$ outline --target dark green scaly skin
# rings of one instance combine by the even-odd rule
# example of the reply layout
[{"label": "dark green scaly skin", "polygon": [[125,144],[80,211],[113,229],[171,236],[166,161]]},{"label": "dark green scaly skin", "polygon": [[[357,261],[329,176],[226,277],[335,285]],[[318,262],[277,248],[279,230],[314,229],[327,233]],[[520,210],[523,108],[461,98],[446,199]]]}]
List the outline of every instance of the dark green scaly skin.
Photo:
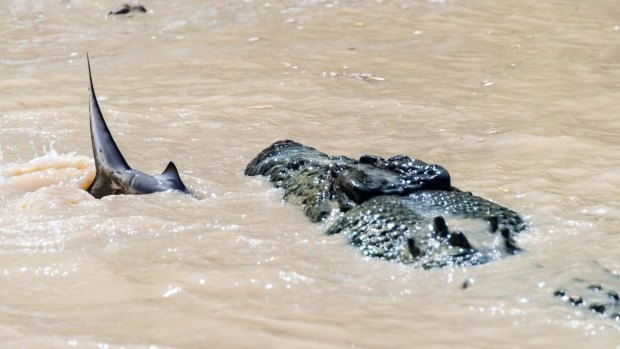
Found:
[{"label": "dark green scaly skin", "polygon": [[317,166],[302,169],[296,172],[295,177],[286,177],[281,180],[280,186],[284,191],[284,199],[288,202],[302,207],[305,214],[309,217],[312,222],[319,222],[328,216],[334,207],[332,201],[332,194],[330,190],[330,185],[331,179],[330,172],[327,168]]},{"label": "dark green scaly skin", "polygon": [[452,191],[420,191],[408,196],[406,200],[408,204],[418,210],[430,212],[435,215],[445,215],[458,216],[462,218],[482,219],[490,224],[492,232],[499,231],[520,232],[528,227],[519,214],[507,208],[471,194],[470,192]]},{"label": "dark green scaly skin", "polygon": [[300,146],[292,141],[275,142],[271,147],[262,151],[246,168],[245,174],[250,176],[261,175],[268,177],[275,187],[284,189],[284,199],[289,202],[302,207],[306,215],[314,222],[319,222],[331,214],[334,198],[331,188],[331,168],[339,164],[339,159],[332,159],[327,155],[309,147]]},{"label": "dark green scaly skin", "polygon": [[[303,208],[305,214],[314,222],[326,221],[336,215],[326,234],[342,234],[365,256],[395,261],[428,269],[450,266],[478,265],[520,252],[513,239],[516,234],[527,229],[527,225],[518,213],[470,193],[461,191],[451,186],[448,172],[439,166],[426,164],[401,155],[388,159],[366,155],[357,160],[342,156],[332,157],[315,149],[289,140],[276,142],[264,150],[248,164],[245,174],[251,176],[260,175],[268,177],[275,187],[284,189],[284,200]],[[557,289],[549,295],[576,307],[580,307],[599,315],[620,321],[620,298],[615,290],[575,278],[568,288]],[[609,275],[616,280],[620,278],[609,270]],[[466,223],[477,223],[472,227]]]},{"label": "dark green scaly skin", "polygon": [[[352,245],[358,247],[364,255],[406,263],[413,263],[427,269],[437,267],[480,264],[520,251],[512,239],[512,234],[525,229],[526,225],[518,214],[506,208],[466,192],[454,191],[422,191],[404,197],[394,196],[380,196],[369,200],[344,213],[328,230],[328,234],[344,233]],[[445,220],[450,218],[479,220],[485,223],[483,234],[496,241],[490,247],[478,246],[467,238],[468,232],[450,231],[445,226]]]},{"label": "dark green scaly skin", "polygon": [[[340,211],[342,216],[328,229],[328,234],[343,233],[364,255],[406,263],[413,263],[425,268],[440,267],[448,265],[465,265],[480,264],[518,251],[512,236],[526,228],[526,224],[518,214],[504,207],[452,187],[448,172],[439,166],[429,164],[400,155],[386,160],[376,156],[366,155],[357,160],[342,156],[334,157],[292,141],[279,141],[264,150],[246,167],[246,175],[266,175],[275,187],[284,189],[284,200],[302,207],[306,215],[314,222],[321,222],[335,211]],[[468,239],[469,231],[450,231],[446,223],[450,219],[481,221],[486,241],[476,244]]]}]

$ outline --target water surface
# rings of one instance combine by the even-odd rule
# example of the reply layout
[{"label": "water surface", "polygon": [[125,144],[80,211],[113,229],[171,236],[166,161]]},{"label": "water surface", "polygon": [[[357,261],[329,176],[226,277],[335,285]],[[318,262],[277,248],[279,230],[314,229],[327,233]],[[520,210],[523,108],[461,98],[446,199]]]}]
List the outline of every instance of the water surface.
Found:
[{"label": "water surface", "polygon": [[[615,1],[399,1],[347,2],[338,1],[144,2],[150,13],[107,18],[116,1],[40,1],[5,1],[0,12],[0,275],[0,342],[11,347],[145,348],[149,347],[374,348],[415,346],[429,348],[619,348],[620,324],[580,308],[569,308],[552,297],[553,289],[575,284],[576,277],[620,290],[620,199],[620,152],[617,147],[620,130],[620,13]],[[362,257],[339,236],[323,236],[326,225],[312,225],[298,208],[282,203],[282,194],[263,179],[243,177],[244,166],[269,143],[287,137],[332,154],[389,156],[402,153],[448,168],[457,187],[491,199],[524,214],[533,228],[518,239],[525,253],[502,261],[473,268],[427,271]],[[85,52],[90,54],[94,81],[104,115],[129,164],[148,173],[160,173],[170,159],[176,163],[187,186],[197,191],[199,199],[168,193],[139,196],[117,196],[96,200],[81,189],[92,175]]]}]

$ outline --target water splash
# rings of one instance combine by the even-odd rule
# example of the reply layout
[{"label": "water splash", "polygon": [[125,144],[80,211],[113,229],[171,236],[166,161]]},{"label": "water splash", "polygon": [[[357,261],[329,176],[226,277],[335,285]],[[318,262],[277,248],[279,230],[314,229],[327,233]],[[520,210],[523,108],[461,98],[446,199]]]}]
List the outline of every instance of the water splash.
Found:
[{"label": "water splash", "polygon": [[26,193],[35,191],[41,188],[48,187],[55,185],[62,185],[85,189],[89,187],[93,180],[95,175],[95,169],[94,162],[90,158],[73,153],[63,154],[59,154],[53,149],[44,155],[33,159],[24,163],[0,165],[0,197],[12,197],[24,195]]}]

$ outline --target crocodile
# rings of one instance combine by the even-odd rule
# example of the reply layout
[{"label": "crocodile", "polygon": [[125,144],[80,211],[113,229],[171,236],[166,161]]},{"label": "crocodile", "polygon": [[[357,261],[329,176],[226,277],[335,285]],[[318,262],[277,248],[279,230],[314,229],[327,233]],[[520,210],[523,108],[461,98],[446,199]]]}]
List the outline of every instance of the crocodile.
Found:
[{"label": "crocodile", "polygon": [[[529,227],[522,216],[510,209],[452,186],[450,175],[445,168],[403,155],[398,155],[387,159],[372,155],[363,155],[358,160],[345,156],[332,156],[291,140],[281,140],[262,150],[246,167],[245,176],[266,176],[274,187],[283,189],[283,200],[301,207],[311,222],[327,224],[326,235],[341,234],[365,256],[397,262],[427,269],[479,265],[522,252],[514,238]],[[620,298],[615,290],[576,277],[567,287],[554,289],[550,296],[570,305],[620,322]],[[466,281],[461,288],[469,288]]]},{"label": "crocodile", "polygon": [[334,216],[338,216],[327,230],[328,235],[342,234],[366,256],[417,265],[426,269],[451,265],[473,265],[485,263],[521,251],[514,239],[515,235],[527,228],[527,224],[519,214],[505,207],[452,186],[449,172],[445,168],[403,155],[399,155],[386,159],[373,155],[365,155],[357,159],[341,156],[330,156],[315,149],[290,140],[283,140],[274,143],[259,154],[246,166],[245,174],[251,176],[261,175],[268,177],[275,187],[284,189],[284,200],[301,207],[312,222],[323,222]]}]

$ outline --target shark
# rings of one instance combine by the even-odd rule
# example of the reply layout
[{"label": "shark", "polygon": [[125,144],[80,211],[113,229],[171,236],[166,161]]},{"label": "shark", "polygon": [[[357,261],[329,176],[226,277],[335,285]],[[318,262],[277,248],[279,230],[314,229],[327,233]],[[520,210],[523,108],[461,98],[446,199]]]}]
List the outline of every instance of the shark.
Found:
[{"label": "shark", "polygon": [[120,151],[105,121],[96,97],[93,82],[89,58],[87,54],[87,61],[90,85],[90,100],[89,105],[91,140],[96,170],[95,178],[87,190],[90,194],[99,199],[109,195],[130,194],[147,194],[165,191],[174,191],[189,194],[188,190],[182,181],[174,163],[170,162],[161,174],[152,176],[130,167]]}]

